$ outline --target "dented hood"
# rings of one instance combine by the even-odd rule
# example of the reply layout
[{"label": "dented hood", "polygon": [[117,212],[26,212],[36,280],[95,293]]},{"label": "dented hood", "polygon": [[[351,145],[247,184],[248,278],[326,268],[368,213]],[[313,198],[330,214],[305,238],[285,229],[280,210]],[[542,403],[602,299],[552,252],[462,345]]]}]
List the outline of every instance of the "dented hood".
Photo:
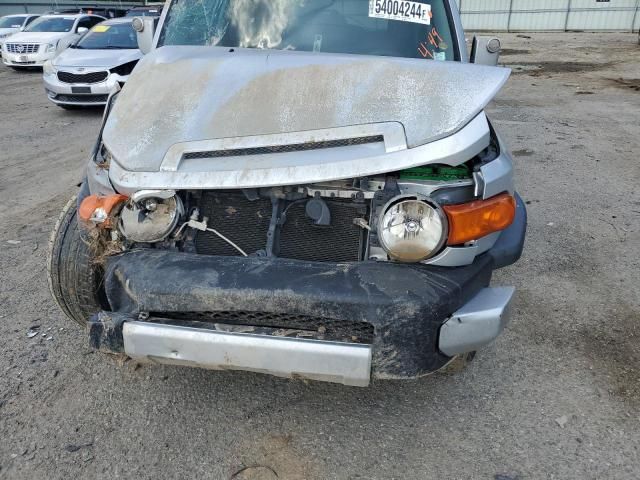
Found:
[{"label": "dented hood", "polygon": [[194,141],[288,133],[385,122],[396,122],[403,125],[408,149],[452,135],[474,118],[498,92],[509,76],[509,69],[458,63],[383,57],[204,47],[163,47],[146,56],[127,82],[105,124],[102,138],[116,161],[127,171],[158,172],[165,156],[172,145]]}]

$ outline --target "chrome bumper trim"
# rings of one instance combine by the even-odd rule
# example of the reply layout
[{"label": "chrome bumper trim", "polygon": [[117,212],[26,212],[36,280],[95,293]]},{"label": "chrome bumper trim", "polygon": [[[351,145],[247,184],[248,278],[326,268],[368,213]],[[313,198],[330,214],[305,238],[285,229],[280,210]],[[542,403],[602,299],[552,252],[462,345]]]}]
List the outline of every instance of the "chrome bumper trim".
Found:
[{"label": "chrome bumper trim", "polygon": [[291,377],[339,383],[346,385],[365,387],[370,383],[372,351],[370,346],[364,345],[246,334],[221,332],[195,328],[139,322],[126,322],[123,326],[123,333],[125,353],[132,358],[165,364],[174,364],[220,370],[242,370],[269,374],[282,377]]},{"label": "chrome bumper trim", "polygon": [[504,329],[510,318],[509,308],[515,291],[514,287],[500,287],[496,288],[486,288],[482,290],[471,300],[455,313],[451,317],[441,328],[439,338],[439,350],[449,357],[477,350],[481,347],[490,343],[497,338]]}]

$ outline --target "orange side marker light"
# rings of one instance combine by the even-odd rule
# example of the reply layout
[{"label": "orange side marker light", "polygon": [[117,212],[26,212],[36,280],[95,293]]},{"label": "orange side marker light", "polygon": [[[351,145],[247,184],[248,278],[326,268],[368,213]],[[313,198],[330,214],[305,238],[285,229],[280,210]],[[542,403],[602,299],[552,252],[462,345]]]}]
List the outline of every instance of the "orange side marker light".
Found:
[{"label": "orange side marker light", "polygon": [[515,219],[516,205],[515,199],[512,195],[505,193],[486,200],[480,200],[458,205],[443,206],[449,221],[449,230],[448,245],[461,245],[467,242],[481,238],[489,234],[503,230],[509,227]]},{"label": "orange side marker light", "polygon": [[115,194],[117,195],[103,196],[91,195],[85,198],[80,205],[79,216],[83,222],[97,224],[107,228],[111,227],[110,217],[115,208],[129,199],[123,195]]}]

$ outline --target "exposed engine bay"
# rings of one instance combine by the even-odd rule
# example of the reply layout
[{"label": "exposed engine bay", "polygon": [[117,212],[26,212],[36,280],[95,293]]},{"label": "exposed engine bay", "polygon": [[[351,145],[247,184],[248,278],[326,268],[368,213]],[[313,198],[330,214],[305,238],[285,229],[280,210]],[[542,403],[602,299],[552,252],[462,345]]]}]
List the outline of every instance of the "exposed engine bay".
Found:
[{"label": "exposed engine bay", "polygon": [[[196,191],[142,190],[131,196],[109,214],[112,219],[111,239],[120,244],[123,250],[144,246],[208,255],[275,257],[306,261],[349,262],[376,260],[422,261],[437,255],[446,243],[447,218],[441,206],[472,201],[477,197],[471,166],[452,167],[435,165],[408,170],[391,175],[331,182],[323,184],[236,190],[200,190]],[[406,244],[399,247],[390,245],[393,234],[402,236]],[[421,235],[431,235],[425,246]]]}]

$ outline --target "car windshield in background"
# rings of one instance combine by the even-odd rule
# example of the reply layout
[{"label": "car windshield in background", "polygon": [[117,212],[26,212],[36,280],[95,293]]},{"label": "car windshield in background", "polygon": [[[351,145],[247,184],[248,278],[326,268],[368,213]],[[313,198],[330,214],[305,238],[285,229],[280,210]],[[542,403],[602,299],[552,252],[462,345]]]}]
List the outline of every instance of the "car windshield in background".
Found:
[{"label": "car windshield in background", "polygon": [[51,17],[47,18],[39,18],[29,25],[25,30],[27,32],[70,32],[73,27],[75,20],[74,18],[62,17]]},{"label": "car windshield in background", "polygon": [[176,0],[171,3],[157,46],[172,45],[193,45],[256,48],[388,56],[440,60],[457,60],[453,41],[450,15],[445,0],[417,1],[383,0]]},{"label": "car windshield in background", "polygon": [[86,49],[138,49],[137,37],[131,23],[109,25],[101,24],[96,26],[75,44],[73,48]]},{"label": "car windshield in background", "polygon": [[5,18],[0,18],[0,28],[20,28],[26,17],[3,17]]}]

